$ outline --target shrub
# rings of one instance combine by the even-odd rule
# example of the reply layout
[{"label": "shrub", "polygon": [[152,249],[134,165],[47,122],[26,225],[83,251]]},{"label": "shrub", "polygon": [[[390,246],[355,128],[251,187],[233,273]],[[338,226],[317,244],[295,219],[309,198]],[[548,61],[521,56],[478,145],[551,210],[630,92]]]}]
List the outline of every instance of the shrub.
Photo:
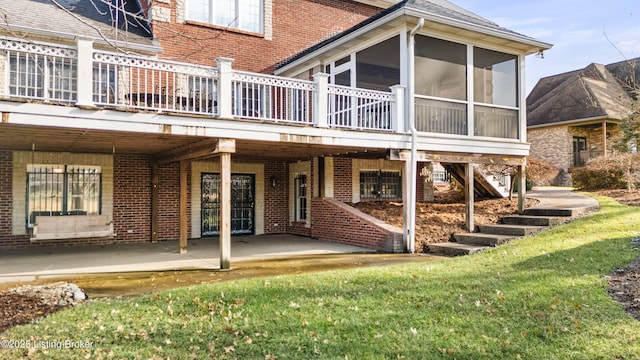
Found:
[{"label": "shrub", "polygon": [[632,190],[636,188],[640,182],[640,154],[636,153],[620,153],[604,157],[599,157],[592,160],[588,163],[586,167],[574,170],[572,177],[574,187],[585,190],[612,189],[625,188]]}]

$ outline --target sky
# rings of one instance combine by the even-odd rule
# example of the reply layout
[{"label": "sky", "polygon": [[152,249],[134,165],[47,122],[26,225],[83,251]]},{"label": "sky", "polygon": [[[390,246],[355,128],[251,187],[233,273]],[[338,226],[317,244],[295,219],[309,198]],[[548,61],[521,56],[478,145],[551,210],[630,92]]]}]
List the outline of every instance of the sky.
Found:
[{"label": "sky", "polygon": [[551,49],[544,52],[544,59],[531,55],[526,58],[526,72],[527,94],[541,78],[581,69],[592,63],[608,64],[640,57],[640,0],[531,0],[527,1],[501,0],[448,0],[460,6],[513,31],[553,45]]}]

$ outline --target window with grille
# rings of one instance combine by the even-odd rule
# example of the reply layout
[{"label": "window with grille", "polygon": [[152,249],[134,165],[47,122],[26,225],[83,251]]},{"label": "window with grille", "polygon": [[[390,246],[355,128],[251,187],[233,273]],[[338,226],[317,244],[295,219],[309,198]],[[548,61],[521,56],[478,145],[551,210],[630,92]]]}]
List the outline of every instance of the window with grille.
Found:
[{"label": "window with grille", "polygon": [[402,197],[402,184],[400,171],[389,171],[377,170],[371,171],[360,171],[360,199],[392,199]]},{"label": "window with grille", "polygon": [[28,165],[27,172],[27,220],[30,228],[35,222],[36,216],[96,215],[101,214],[101,168],[97,166],[53,165],[41,165]]},{"label": "window with grille", "polygon": [[69,102],[76,101],[77,97],[77,65],[75,59],[35,54],[29,54],[17,52],[11,52],[8,54],[9,62],[9,91],[11,95],[20,96],[41,98],[47,100],[67,101]]},{"label": "window with grille", "polygon": [[263,33],[263,0],[187,0],[187,19],[220,26],[233,28],[258,33]]},{"label": "window with grille", "polygon": [[294,179],[294,207],[295,221],[307,221],[307,176],[304,174],[297,174]]}]

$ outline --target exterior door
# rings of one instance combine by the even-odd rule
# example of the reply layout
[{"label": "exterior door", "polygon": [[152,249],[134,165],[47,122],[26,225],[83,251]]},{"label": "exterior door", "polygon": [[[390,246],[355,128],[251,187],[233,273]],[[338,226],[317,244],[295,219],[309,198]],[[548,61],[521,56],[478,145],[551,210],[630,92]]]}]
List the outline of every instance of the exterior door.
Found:
[{"label": "exterior door", "polygon": [[[255,176],[250,174],[231,174],[231,233],[234,235],[249,235],[254,233],[255,178]],[[220,227],[220,175],[216,173],[203,173],[201,181],[201,236],[215,236],[219,235]]]},{"label": "exterior door", "polygon": [[585,166],[587,158],[586,150],[587,150],[586,138],[582,137],[573,137],[573,161],[572,166]]}]

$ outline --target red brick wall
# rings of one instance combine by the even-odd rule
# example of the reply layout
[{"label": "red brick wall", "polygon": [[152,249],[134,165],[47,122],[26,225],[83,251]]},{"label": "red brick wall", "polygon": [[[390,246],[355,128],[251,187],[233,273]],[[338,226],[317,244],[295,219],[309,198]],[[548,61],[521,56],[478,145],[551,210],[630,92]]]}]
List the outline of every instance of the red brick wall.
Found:
[{"label": "red brick wall", "polygon": [[[180,184],[180,167],[178,162],[174,162],[159,167],[159,184],[158,188],[159,194],[159,202],[158,213],[159,219],[158,240],[177,240],[179,237],[179,206]],[[190,173],[189,166],[187,166],[187,175]],[[188,201],[188,208],[190,207],[190,201]],[[190,226],[187,227],[190,231]]]},{"label": "red brick wall", "polygon": [[148,156],[136,155],[115,154],[114,159],[114,195],[113,217],[116,242],[144,242],[151,240],[151,173]]},{"label": "red brick wall", "polygon": [[[272,40],[266,40],[262,35],[245,33],[238,31],[213,26],[189,24],[176,24],[175,7],[171,12],[171,23],[156,22],[153,27],[154,35],[159,41],[164,50],[161,57],[215,66],[215,57],[226,57],[235,59],[233,67],[237,69],[260,72],[272,73],[276,64],[315,44],[364,20],[380,11],[381,9],[352,1],[330,0],[273,0]],[[176,6],[173,0],[171,5],[155,2],[153,6]]]},{"label": "red brick wall", "polygon": [[[264,230],[265,234],[269,234],[286,233],[288,225],[288,167],[286,163],[282,161],[274,161],[270,162],[265,162],[264,173],[264,202],[265,206],[264,217]],[[277,180],[277,184],[275,188],[271,187],[270,179],[273,175]]]},{"label": "red brick wall", "polygon": [[339,201],[344,202],[352,202],[352,159],[348,158],[334,158],[334,198]]},{"label": "red brick wall", "polygon": [[311,236],[311,229],[310,227],[306,227],[306,223],[304,222],[292,222],[288,225],[287,232],[289,234],[290,234],[302,236],[307,236],[307,237]]},{"label": "red brick wall", "polygon": [[312,203],[313,208],[312,217],[312,227],[311,236],[323,240],[333,241],[346,244],[364,247],[386,252],[402,252],[402,230],[394,229],[380,221],[350,206],[330,198],[313,198]]}]

